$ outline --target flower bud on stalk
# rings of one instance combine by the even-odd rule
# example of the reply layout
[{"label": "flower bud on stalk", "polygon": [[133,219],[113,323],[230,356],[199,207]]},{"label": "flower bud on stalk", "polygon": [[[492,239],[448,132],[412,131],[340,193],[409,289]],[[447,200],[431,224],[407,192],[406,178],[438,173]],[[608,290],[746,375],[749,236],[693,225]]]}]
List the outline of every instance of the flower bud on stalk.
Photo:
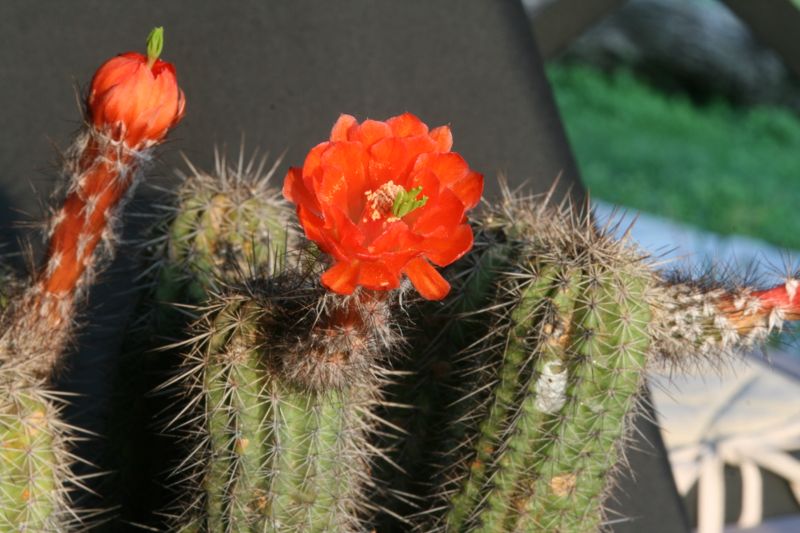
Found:
[{"label": "flower bud on stalk", "polygon": [[[106,255],[110,255],[119,208],[130,195],[137,181],[141,164],[149,160],[151,151],[183,117],[185,103],[184,94],[178,86],[174,66],[158,58],[163,42],[163,28],[156,28],[148,35],[147,56],[133,51],[121,54],[105,62],[94,75],[87,101],[87,125],[67,153],[65,167],[70,182],[64,204],[49,221],[50,240],[43,268],[17,311],[14,322],[6,336],[21,354],[28,352],[27,347],[37,346],[38,353],[49,352],[42,360],[41,371],[46,374],[54,364],[69,332],[76,295],[89,284],[99,256],[97,246],[103,240]],[[35,331],[46,327],[46,333],[37,338]],[[47,347],[38,348],[43,338],[48,338]]]}]

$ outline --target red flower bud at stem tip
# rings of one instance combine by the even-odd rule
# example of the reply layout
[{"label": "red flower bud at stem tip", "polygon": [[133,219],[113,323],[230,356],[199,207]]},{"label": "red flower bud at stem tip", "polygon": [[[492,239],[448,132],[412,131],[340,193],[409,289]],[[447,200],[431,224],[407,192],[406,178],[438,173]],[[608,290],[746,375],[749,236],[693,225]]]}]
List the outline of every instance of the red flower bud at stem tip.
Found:
[{"label": "red flower bud at stem tip", "polygon": [[[174,66],[157,58],[163,49],[163,29],[159,27],[151,31],[147,41],[147,56],[133,52],[118,55],[104,63],[94,75],[88,100],[90,126],[78,139],[66,165],[72,181],[63,205],[51,222],[51,234],[47,256],[37,287],[40,292],[65,302],[71,298],[95,263],[95,249],[101,241],[113,240],[113,226],[108,225],[116,216],[115,211],[135,181],[140,161],[146,154],[146,150],[162,140],[170,128],[179,122],[184,113],[184,95],[178,86]],[[58,305],[53,308],[68,309],[66,305]]]},{"label": "red flower bud at stem tip", "polygon": [[406,275],[420,294],[427,299],[436,300],[446,297],[450,286],[431,264],[446,266],[461,257],[473,246],[473,235],[465,214],[478,203],[483,189],[483,176],[471,170],[462,157],[451,151],[452,137],[449,127],[443,126],[431,130],[414,115],[407,113],[384,121],[367,120],[360,124],[352,116],[342,115],[332,129],[330,140],[317,145],[309,153],[302,168],[290,168],[284,183],[284,196],[296,204],[298,216],[308,238],[316,242],[322,251],[330,255],[334,263],[322,276],[321,282],[335,293],[350,294],[359,286],[374,290],[390,290],[399,287],[401,275]]},{"label": "red flower bud at stem tip", "polygon": [[99,68],[93,78],[87,102],[91,124],[114,140],[124,142],[127,147],[137,149],[158,143],[183,118],[185,102],[184,95],[178,86],[174,66],[158,58],[163,50],[164,37],[162,28],[154,28],[147,39],[147,55],[135,52],[127,52],[111,59]]}]

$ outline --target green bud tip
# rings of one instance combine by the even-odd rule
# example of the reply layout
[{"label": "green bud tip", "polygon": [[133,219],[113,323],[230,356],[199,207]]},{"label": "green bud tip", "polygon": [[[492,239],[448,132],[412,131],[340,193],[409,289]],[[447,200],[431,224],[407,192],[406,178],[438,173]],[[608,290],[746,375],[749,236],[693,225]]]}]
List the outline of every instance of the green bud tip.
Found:
[{"label": "green bud tip", "polygon": [[422,187],[420,186],[408,191],[402,191],[398,193],[393,203],[392,214],[396,217],[400,218],[425,205],[429,199],[426,195],[419,199],[415,198],[422,192]]},{"label": "green bud tip", "polygon": [[148,66],[152,67],[152,66],[159,57],[163,49],[164,41],[164,32],[163,27],[154,27],[148,35],[146,45],[148,61]]}]

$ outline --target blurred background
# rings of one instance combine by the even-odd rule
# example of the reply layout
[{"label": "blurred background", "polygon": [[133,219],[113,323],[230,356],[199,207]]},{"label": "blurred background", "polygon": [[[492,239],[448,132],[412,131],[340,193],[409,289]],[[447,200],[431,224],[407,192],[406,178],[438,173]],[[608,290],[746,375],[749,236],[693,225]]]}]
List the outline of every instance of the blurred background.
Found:
[{"label": "blurred background", "polygon": [[[800,85],[797,78],[800,53],[799,1],[638,0],[579,3],[566,0],[524,0],[561,116],[584,183],[600,219],[618,216],[619,208],[638,215],[632,234],[648,251],[685,269],[701,270],[715,263],[717,270],[773,281],[796,272],[800,243]],[[650,383],[675,479],[692,523],[701,532],[731,531],[800,532],[796,512],[800,486],[800,418],[800,350],[791,332],[774,341],[766,351],[748,355],[726,368],[700,369],[690,375],[653,372]]]}]

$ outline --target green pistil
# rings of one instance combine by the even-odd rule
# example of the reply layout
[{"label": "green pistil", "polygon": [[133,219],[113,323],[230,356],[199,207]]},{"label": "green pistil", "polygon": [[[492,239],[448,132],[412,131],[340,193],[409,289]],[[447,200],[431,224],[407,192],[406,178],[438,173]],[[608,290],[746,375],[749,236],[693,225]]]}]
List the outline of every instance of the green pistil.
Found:
[{"label": "green pistil", "polygon": [[159,57],[163,49],[164,41],[164,32],[163,27],[155,27],[148,36],[146,45],[148,61],[148,66],[152,68],[154,64]]},{"label": "green pistil", "polygon": [[392,212],[393,216],[401,218],[418,208],[423,207],[428,201],[428,196],[423,196],[419,199],[415,198],[422,192],[422,187],[420,186],[408,191],[404,190],[398,193],[394,201]]}]

